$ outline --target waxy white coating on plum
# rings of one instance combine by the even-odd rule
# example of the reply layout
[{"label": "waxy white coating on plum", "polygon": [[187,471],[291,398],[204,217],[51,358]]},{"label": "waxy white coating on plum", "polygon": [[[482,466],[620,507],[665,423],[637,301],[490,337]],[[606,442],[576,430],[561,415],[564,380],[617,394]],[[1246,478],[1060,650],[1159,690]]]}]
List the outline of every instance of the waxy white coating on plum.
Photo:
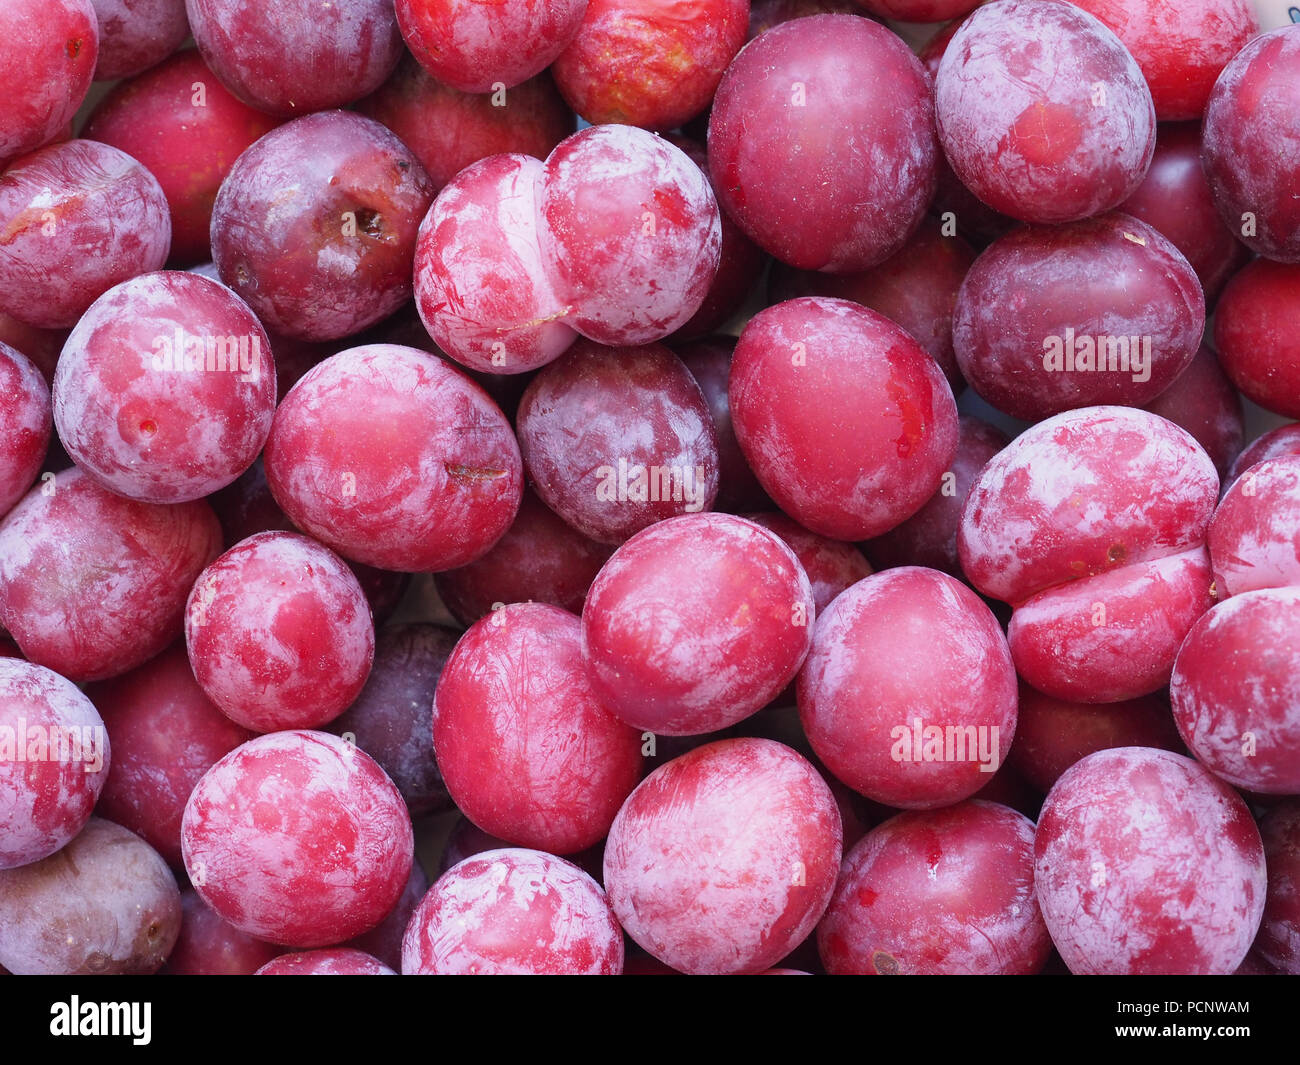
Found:
[{"label": "waxy white coating on plum", "polygon": [[565,320],[572,310],[557,297],[541,248],[538,212],[545,170],[542,162],[526,155],[502,154],[480,161],[460,172],[439,194],[420,227],[415,266],[415,296],[421,318],[436,344],[463,365],[489,373],[516,373],[536,369],[559,357],[578,336]]},{"label": "waxy white coating on plum", "polygon": [[846,856],[834,896],[817,932],[820,955],[830,975],[1032,975],[1042,970],[1052,945],[1034,894],[1034,824],[1024,815],[995,803],[975,800],[939,810],[901,814],[872,829]]},{"label": "waxy white coating on plum", "polygon": [[1114,702],[1156,692],[1167,684],[1179,649],[1196,620],[1215,603],[1209,556],[1203,546],[1186,552],[1139,562],[1085,579],[1055,586],[1017,605],[1008,628],[1008,644],[1019,675],[1039,690],[1057,698],[1092,703]]},{"label": "waxy white coating on plum", "polygon": [[960,26],[943,55],[936,80],[935,103],[939,137],[956,174],[984,203],[1003,213],[1030,222],[1061,223],[1085,218],[1116,207],[1139,186],[1150,164],[1155,145],[1156,115],[1149,88],[1136,62],[1117,37],[1099,20],[1074,5],[1053,0],[997,0],[974,11]]},{"label": "waxy white coating on plum", "polygon": [[616,551],[593,582],[583,611],[582,648],[595,691],[608,709],[630,725],[664,735],[704,734],[728,727],[762,709],[791,682],[809,650],[816,605],[809,580],[792,549],[775,533],[744,519],[724,514],[701,514],[669,519],[639,533]]},{"label": "waxy white coating on plum", "polygon": [[1218,594],[1222,598],[1264,588],[1300,585],[1300,476],[1300,454],[1276,456],[1253,464],[1228,488],[1209,526],[1208,542]]},{"label": "waxy white coating on plum", "polygon": [[223,281],[246,300],[269,330],[302,340],[323,341],[347,337],[379,322],[402,307],[413,296],[412,265],[419,225],[434,199],[433,185],[416,156],[382,124],[352,112],[334,111],[299,117],[263,136],[238,158],[219,189],[211,217],[212,254]]},{"label": "waxy white coating on plum", "polygon": [[99,53],[99,29],[92,0],[7,0],[0,9],[0,35],[7,44],[0,59],[0,81],[9,87],[0,111],[0,163],[49,143],[70,123],[88,92]]},{"label": "waxy white coating on plum", "polygon": [[1203,165],[1223,221],[1250,248],[1266,258],[1286,263],[1300,263],[1300,197],[1296,193],[1300,160],[1300,31],[1290,25],[1253,38],[1223,69],[1210,96],[1203,127]]},{"label": "waxy white coating on plum", "polygon": [[760,312],[744,327],[733,357],[729,390],[733,423],[739,444],[761,484],[785,513],[812,532],[840,540],[862,540],[884,533],[915,513],[935,493],[958,448],[958,418],[953,394],[937,364],[909,334],[882,315],[846,300],[809,297],[786,301]]},{"label": "waxy white coating on plum", "polygon": [[186,603],[185,638],[195,678],[211,700],[236,723],[257,732],[317,728],[341,714],[359,696],[372,666],[375,638],[369,607],[358,581],[342,559],[312,539],[295,533],[265,532],[246,539],[215,560],[197,579]]},{"label": "waxy white coating on plum", "polygon": [[854,15],[826,14],[794,19],[764,32],[743,48],[721,79],[707,131],[710,167],[723,207],[754,242],[780,260],[797,268],[842,273],[867,269],[899,251],[920,222],[935,191],[939,151],[934,131],[932,95],[921,63],[897,36],[874,22]]},{"label": "waxy white coating on plum", "polygon": [[104,293],[81,318],[64,347],[54,378],[54,417],[61,441],[74,461],[99,483],[121,495],[151,503],[175,503],[203,498],[232,482],[255,461],[269,434],[276,401],[276,376],[270,341],[252,311],[227,287],[191,273],[163,272],[139,276]]},{"label": "waxy white coating on plum", "polygon": [[[1147,224],[1117,212],[1065,226],[1035,226],[1018,229],[994,242],[975,262],[961,284],[953,316],[953,345],[962,373],[980,396],[1001,411],[1021,419],[1038,420],[1068,409],[1107,404],[1142,406],[1169,387],[1194,358],[1205,328],[1205,301],[1194,269],[1172,243]],[[1083,365],[1076,369],[1075,348]]]},{"label": "waxy white coating on plum", "polygon": [[[532,380],[523,396],[516,421],[520,448],[531,483],[542,501],[579,532],[601,543],[619,544],[643,528],[670,517],[712,509],[718,490],[718,449],[712,418],[700,387],[678,357],[660,344],[614,350],[582,339]],[[654,477],[656,469],[667,477],[667,486]]]},{"label": "waxy white coating on plum", "polygon": [[473,625],[459,641],[439,677],[433,708],[433,741],[446,786],[457,807],[480,828],[514,845],[571,855],[600,841],[641,774],[641,735],[603,706],[583,660],[581,623],[577,617],[550,604],[518,603],[504,606]]},{"label": "waxy white coating on plum", "polygon": [[1201,544],[1217,498],[1218,478],[1211,460],[1186,431],[1156,415],[1125,407],[1095,407],[1065,412],[1030,427],[990,461],[977,478],[965,505],[958,543],[963,570],[981,593],[1015,604],[1047,588],[1137,562],[1183,552]]},{"label": "waxy white coating on plum", "polygon": [[359,950],[343,947],[283,954],[263,965],[254,975],[313,976],[332,976],[398,975],[395,971],[371,955]]},{"label": "waxy white coating on plum", "polygon": [[66,679],[48,669],[15,658],[0,658],[0,728],[6,738],[0,739],[0,871],[39,861],[57,852],[83,829],[104,787],[110,768],[110,744],[99,714],[83,693]]},{"label": "waxy white coating on plum", "polygon": [[1237,787],[1272,795],[1300,795],[1300,586],[1249,591],[1231,597],[1208,612],[1195,625],[1180,648],[1169,688],[1175,721],[1190,750],[1208,769]]},{"label": "waxy white coating on plum", "polygon": [[[0,719],[8,673],[29,668],[99,715],[101,786],[33,754],[16,768],[0,726],[0,972],[133,972],[194,972],[736,973],[1065,971],[1300,972],[1300,824],[1290,799],[1300,785],[1300,466],[1285,430],[1258,443],[1259,466],[1213,504],[1244,435],[1243,395],[1270,413],[1300,418],[1300,263],[1277,262],[1299,238],[1300,36],[1253,33],[1284,16],[1285,0],[85,0],[0,0],[0,121]],[[1149,370],[1049,372],[1044,341],[1066,334],[1117,352],[1119,337],[1155,348]],[[257,351],[259,379],[157,367],[166,337]],[[963,407],[1048,421],[966,441],[955,328],[975,387]],[[433,888],[414,856],[416,837],[447,875]],[[44,856],[6,870],[6,842],[35,846]],[[1017,700],[1051,704],[1023,737]],[[1202,286],[1216,312],[1213,348],[1203,339]],[[402,603],[381,664],[376,629]],[[81,107],[92,74],[123,74]],[[175,50],[192,12],[198,49]],[[952,134],[974,115],[984,140]],[[1205,132],[1198,120],[1225,63]]]},{"label": "waxy white coating on plum", "polygon": [[413,860],[413,833],[407,809],[397,789],[370,756],[335,736],[313,731],[284,731],[255,738],[227,755],[202,778],[187,802],[182,829],[182,845],[188,877],[210,908],[236,928],[276,943],[303,949],[337,943],[375,928],[401,897]]},{"label": "waxy white coating on plum", "polygon": [[1259,925],[1265,899],[1265,860],[1258,830],[1241,796],[1194,761],[1168,751],[1131,747],[1099,751],[1080,760],[1056,782],[1042,809],[1035,839],[1035,881],[1038,900],[1055,946],[1072,974],[1196,975],[1232,973],[1246,956]]},{"label": "waxy white coating on plum", "polygon": [[570,325],[583,335],[602,344],[626,346],[658,341],[687,323],[701,307],[717,274],[721,253],[721,215],[710,181],[689,156],[666,140],[631,126],[605,125],[585,129],[562,141],[546,160],[539,207],[541,249],[561,302],[571,309]]},{"label": "waxy white coating on plum", "polygon": [[18,160],[0,175],[0,218],[6,221],[0,232],[0,309],[27,324],[47,329],[70,328],[107,289],[139,274],[160,269],[167,258],[171,237],[170,209],[157,179],[131,156],[107,144],[86,140],[75,140],[47,147]]},{"label": "waxy white coating on plum", "polygon": [[317,0],[279,0],[273,5],[261,0],[186,0],[189,22],[202,57],[233,94],[252,107],[281,115],[304,114],[345,105],[378,88],[395,67],[404,50],[391,0],[350,0],[323,4]]},{"label": "waxy white coating on plum", "polygon": [[512,0],[508,3],[484,3],[479,0],[396,0],[396,17],[403,37],[414,56],[432,75],[466,93],[488,93],[500,85],[508,89],[545,70],[566,48],[578,30],[587,7],[587,0]]},{"label": "waxy white coating on plum", "polygon": [[433,886],[413,914],[403,943],[402,968],[403,975],[620,975],[624,965],[623,933],[599,884],[579,868],[560,858],[534,850],[508,848],[483,852],[452,866]]},{"label": "waxy white coating on plum", "polygon": [[1109,703],[1155,691],[1166,683],[1179,645],[1196,618],[1212,604],[1214,592],[1203,542],[1218,488],[1218,475],[1210,458],[1188,432],[1156,415],[1129,407],[1101,406],[1069,411],[1034,425],[985,465],[967,499],[958,536],[958,549],[964,572],[980,591],[1016,606],[1008,636],[1017,668],[1034,686],[1060,699]]},{"label": "waxy white coating on plum", "polygon": [[[898,567],[865,578],[837,597],[817,623],[810,652],[798,678],[798,706],[803,727],[817,756],[839,780],[875,801],[906,809],[943,806],[968,798],[987,783],[1011,745],[1015,730],[1017,697],[1016,677],[1006,640],[994,615],[964,584],[945,574],[919,567]],[[927,727],[943,730],[941,758],[926,758],[926,747],[917,745]],[[957,750],[955,729],[962,734],[962,750]]]},{"label": "waxy white coating on plum", "polygon": [[523,469],[515,436],[501,411],[480,387],[437,357],[412,348],[382,344],[349,349],[323,361],[303,377],[278,408],[264,456],[267,479],[275,499],[297,526],[350,560],[390,570],[418,572],[455,568],[480,558],[504,534],[516,514],[523,489]]},{"label": "waxy white coating on plum", "polygon": [[613,910],[626,932],[650,954],[680,972],[695,974],[755,973],[772,967],[809,936],[831,899],[842,853],[842,823],[832,792],[812,765],[791,749],[775,741],[749,738],[710,743],[658,767],[630,796],[612,826],[604,855],[604,878]]},{"label": "waxy white coating on plum", "polygon": [[94,72],[95,80],[110,80],[134,76],[162,61],[178,49],[189,35],[189,25],[186,12],[186,0],[90,0],[95,10],[99,32],[99,52]]},{"label": "waxy white coating on plum", "polygon": [[127,672],[161,651],[181,633],[185,599],[200,571],[220,553],[221,529],[209,505],[202,500],[166,506],[136,502],[106,491],[75,467],[38,484],[0,523],[0,623],[10,632],[27,657],[75,681],[102,679]]},{"label": "waxy white coating on plum", "polygon": [[50,391],[41,373],[28,357],[7,344],[0,342],[0,517],[4,516],[26,493],[36,478],[45,459],[52,428],[52,409]]}]

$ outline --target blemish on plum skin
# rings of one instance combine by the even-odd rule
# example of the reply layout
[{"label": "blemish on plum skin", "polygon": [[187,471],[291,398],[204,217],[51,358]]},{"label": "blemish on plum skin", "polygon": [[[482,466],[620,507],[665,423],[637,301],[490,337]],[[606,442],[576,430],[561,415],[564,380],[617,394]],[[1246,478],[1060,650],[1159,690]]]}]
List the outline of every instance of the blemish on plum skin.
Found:
[{"label": "blemish on plum skin", "polygon": [[878,950],[872,954],[872,965],[878,975],[899,975],[899,966],[896,958],[884,951]]},{"label": "blemish on plum skin", "polygon": [[1127,557],[1127,549],[1122,543],[1113,543],[1107,551],[1107,559],[1109,563],[1118,565],[1123,563]]},{"label": "blemish on plum skin", "polygon": [[380,212],[372,209],[358,209],[355,214],[358,231],[370,236],[380,236],[384,231],[382,223],[382,216]]},{"label": "blemish on plum skin", "polygon": [[81,39],[71,39],[67,42],[66,49],[67,54],[70,59],[76,59],[81,51],[82,43]]},{"label": "blemish on plum skin", "polygon": [[896,404],[902,423],[902,433],[896,440],[897,453],[900,458],[908,458],[925,436],[925,424],[924,417],[915,405],[907,401],[905,394],[897,382],[892,379],[886,385],[889,396]]},{"label": "blemish on plum skin", "polygon": [[477,467],[449,463],[445,463],[444,468],[450,478],[472,482],[479,482],[497,479],[506,475],[506,471],[501,469]]}]

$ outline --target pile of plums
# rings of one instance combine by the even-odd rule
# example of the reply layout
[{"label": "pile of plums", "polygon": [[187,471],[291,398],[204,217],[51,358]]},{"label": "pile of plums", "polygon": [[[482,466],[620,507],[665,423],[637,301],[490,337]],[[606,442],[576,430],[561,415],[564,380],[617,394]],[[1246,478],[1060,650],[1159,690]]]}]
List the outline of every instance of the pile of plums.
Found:
[{"label": "pile of plums", "polygon": [[1300,11],[1265,0],[531,0],[5,0],[0,7],[0,695],[0,968],[16,973],[1300,974],[1300,424],[1300,213]]}]

